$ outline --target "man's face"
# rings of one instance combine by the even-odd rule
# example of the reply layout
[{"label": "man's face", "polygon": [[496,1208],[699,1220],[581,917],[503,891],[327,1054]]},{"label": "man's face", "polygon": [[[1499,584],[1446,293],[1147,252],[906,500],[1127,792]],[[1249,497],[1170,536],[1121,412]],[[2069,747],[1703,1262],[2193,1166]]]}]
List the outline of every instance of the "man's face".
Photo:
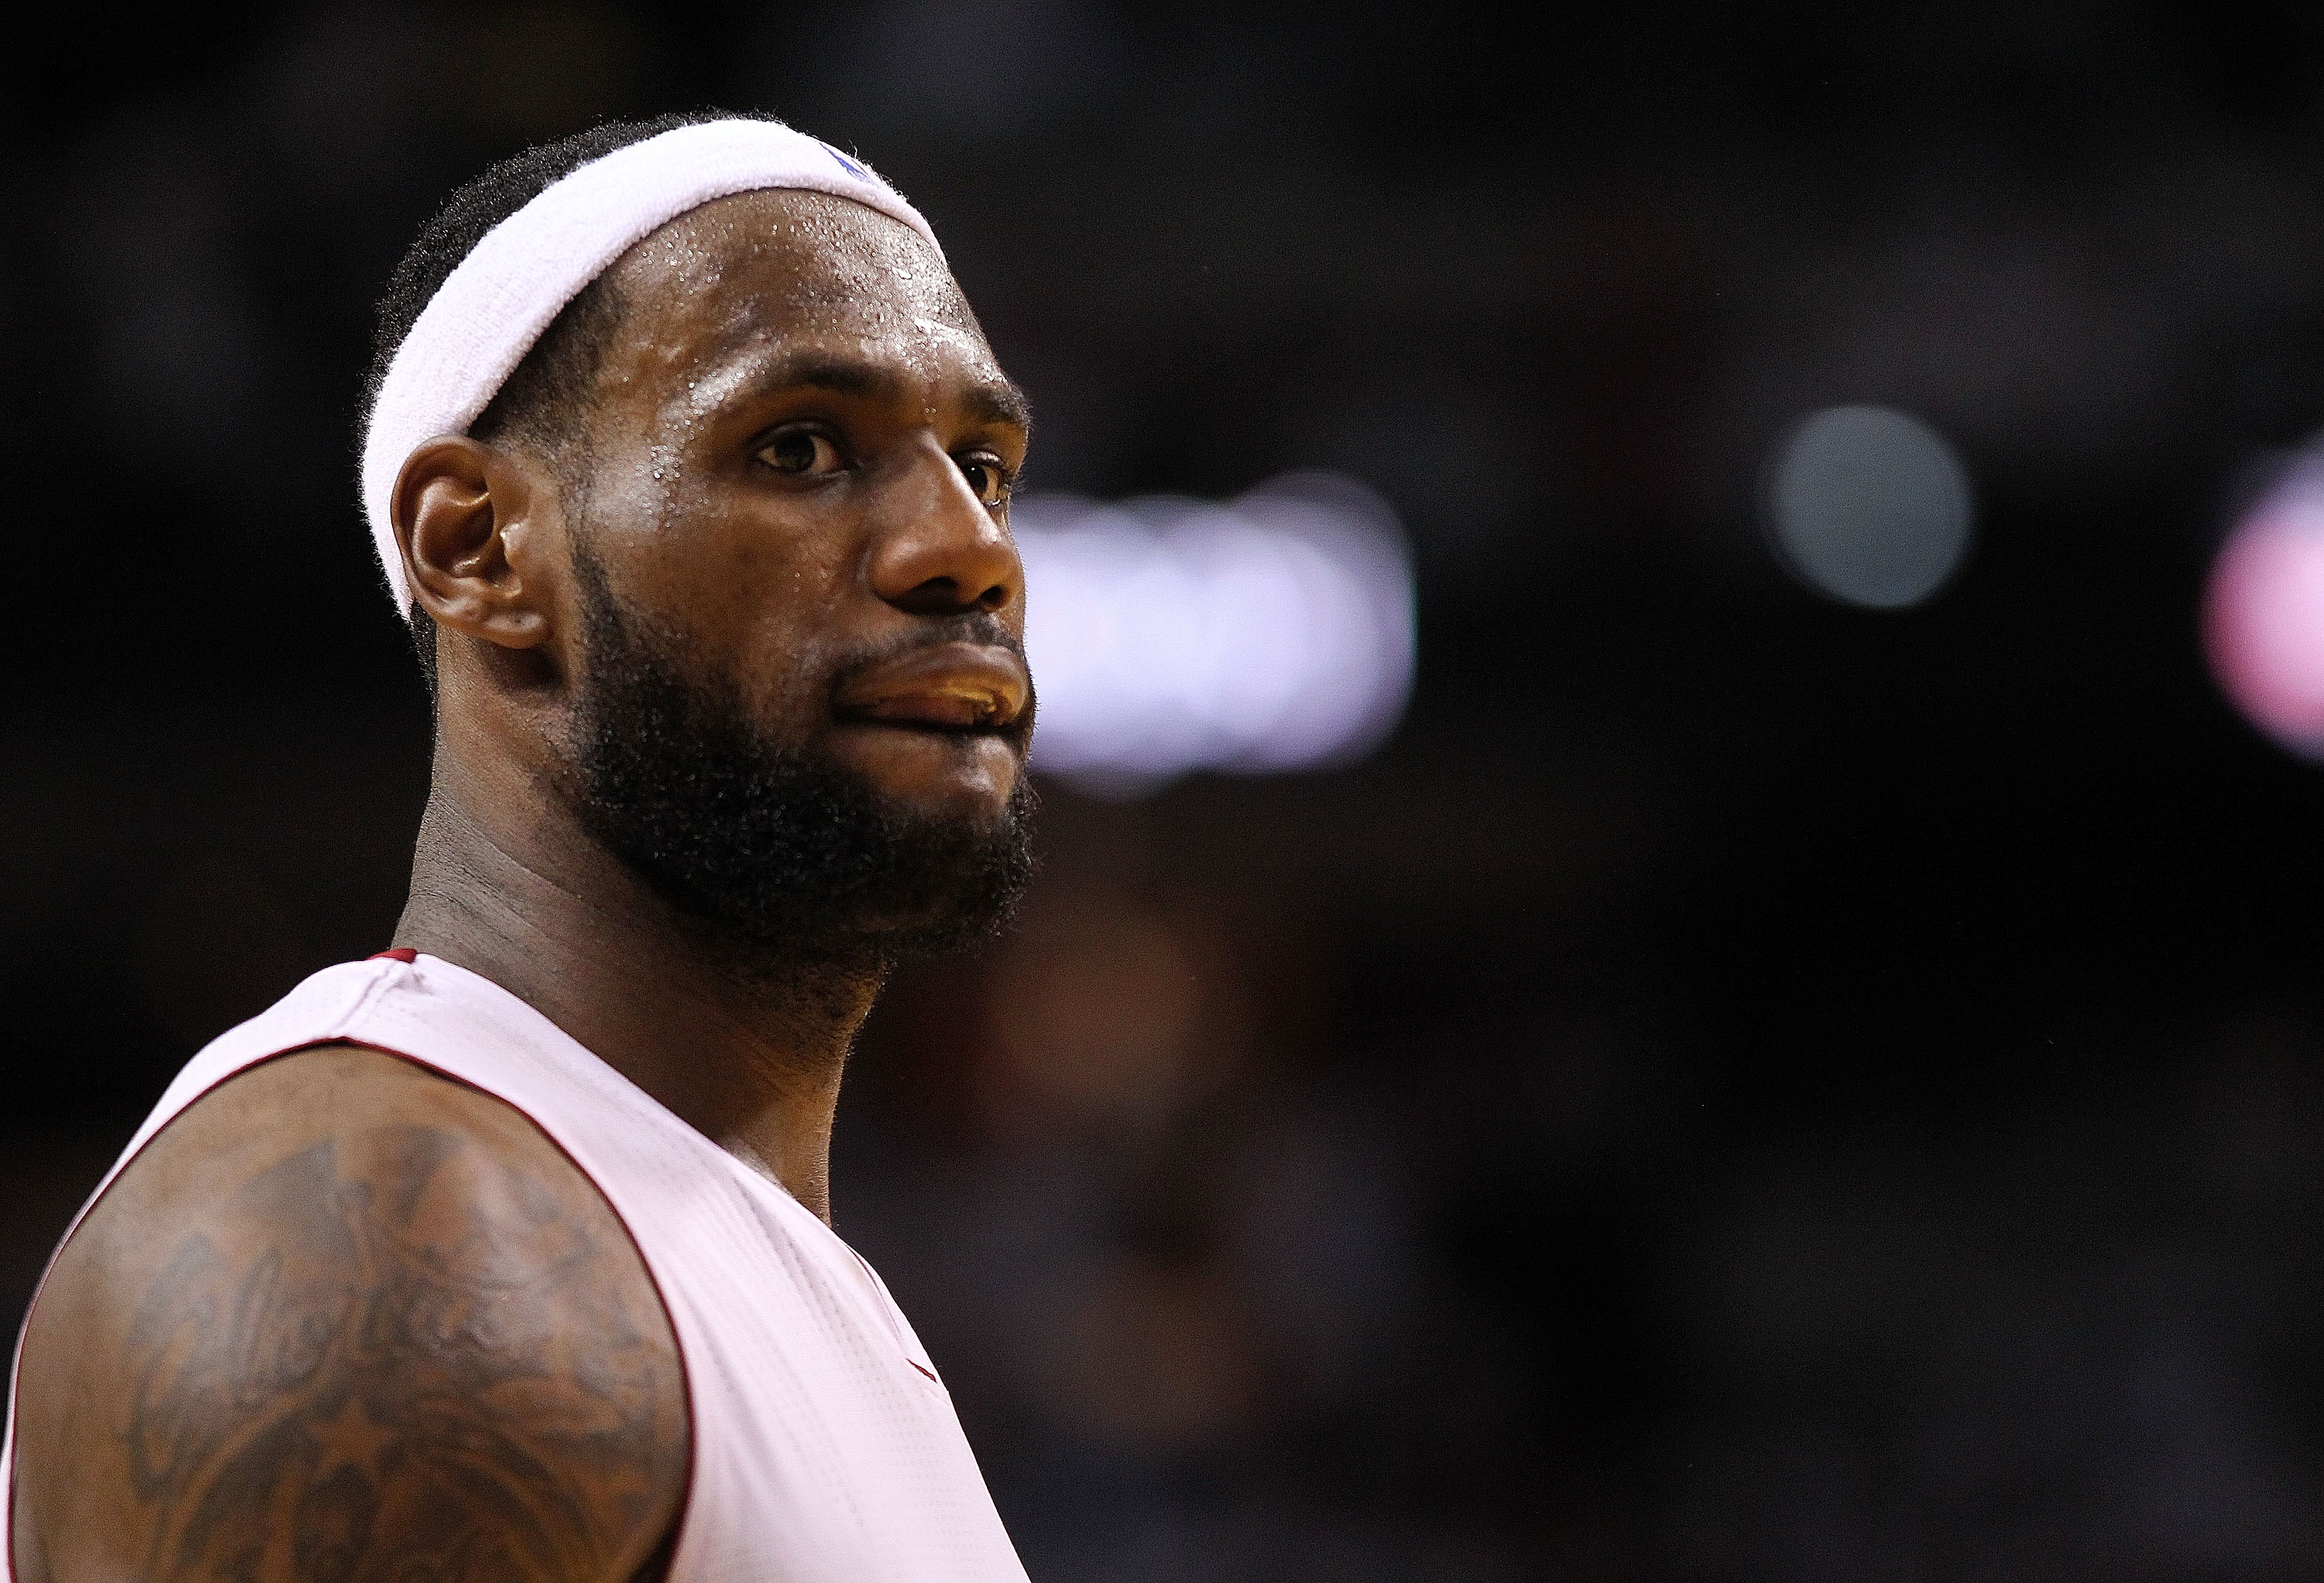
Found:
[{"label": "man's face", "polygon": [[606,346],[587,432],[586,496],[579,526],[616,599],[682,642],[694,675],[733,688],[756,723],[771,736],[826,753],[890,799],[934,815],[997,818],[1022,775],[1030,714],[1029,684],[1014,649],[1023,631],[1022,570],[1007,531],[1006,488],[1022,464],[1028,437],[1020,404],[936,250],[906,226],[853,203],[816,193],[761,192],[729,198],[682,217],[633,249],[612,272],[624,311]]},{"label": "man's face", "polygon": [[1006,491],[1025,456],[1023,410],[935,250],[908,228],[845,200],[786,191],[742,195],[686,216],[626,255],[609,281],[623,310],[606,344],[569,493],[576,567],[565,664],[576,679],[575,753],[586,814],[606,842],[696,911],[772,947],[812,945],[816,926],[906,942],[962,934],[961,914],[999,911],[1023,879],[1024,759],[1033,706],[1020,653],[1022,570],[1007,533]]}]

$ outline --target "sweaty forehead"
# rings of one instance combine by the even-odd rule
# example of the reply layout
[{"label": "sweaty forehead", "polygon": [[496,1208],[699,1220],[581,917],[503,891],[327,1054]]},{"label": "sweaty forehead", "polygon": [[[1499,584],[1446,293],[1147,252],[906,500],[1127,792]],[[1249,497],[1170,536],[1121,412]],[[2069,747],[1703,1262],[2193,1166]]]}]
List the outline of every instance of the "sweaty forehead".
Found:
[{"label": "sweaty forehead", "polygon": [[899,221],[846,199],[814,192],[770,189],[724,198],[682,216],[632,247],[607,273],[622,305],[621,340],[658,364],[697,364],[783,342],[874,342],[915,358],[938,354],[989,368],[991,357],[976,320],[940,255],[926,239]]}]

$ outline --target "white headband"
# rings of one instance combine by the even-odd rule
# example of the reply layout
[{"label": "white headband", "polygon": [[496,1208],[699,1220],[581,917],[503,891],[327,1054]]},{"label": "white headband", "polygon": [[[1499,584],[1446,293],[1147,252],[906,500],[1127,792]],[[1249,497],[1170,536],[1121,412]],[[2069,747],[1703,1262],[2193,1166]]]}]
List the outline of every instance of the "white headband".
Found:
[{"label": "white headband", "polygon": [[429,301],[391,360],[368,422],[361,466],[362,498],[377,552],[399,612],[408,615],[411,599],[391,521],[392,494],[404,463],[420,445],[440,435],[465,433],[562,308],[636,242],[682,214],[724,196],[769,189],[815,190],[854,200],[911,226],[933,244],[936,239],[927,221],[875,173],[821,142],[773,121],[732,119],[684,126],[615,151],[568,173],[492,229],[455,269]]}]

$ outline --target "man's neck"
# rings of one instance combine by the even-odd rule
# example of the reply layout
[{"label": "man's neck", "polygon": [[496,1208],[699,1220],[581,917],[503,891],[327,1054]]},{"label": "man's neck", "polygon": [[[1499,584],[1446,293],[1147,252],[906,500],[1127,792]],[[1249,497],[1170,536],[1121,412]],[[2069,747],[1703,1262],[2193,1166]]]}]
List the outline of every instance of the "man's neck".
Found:
[{"label": "man's neck", "polygon": [[395,945],[414,948],[473,971],[514,993],[690,1125],[771,1179],[819,1216],[829,1219],[828,1159],[833,1117],[846,1054],[881,982],[877,967],[807,964],[785,975],[730,968],[629,870],[568,823],[555,818],[505,823],[475,813],[511,799],[465,796],[439,774],[421,825],[410,899],[394,935]]}]

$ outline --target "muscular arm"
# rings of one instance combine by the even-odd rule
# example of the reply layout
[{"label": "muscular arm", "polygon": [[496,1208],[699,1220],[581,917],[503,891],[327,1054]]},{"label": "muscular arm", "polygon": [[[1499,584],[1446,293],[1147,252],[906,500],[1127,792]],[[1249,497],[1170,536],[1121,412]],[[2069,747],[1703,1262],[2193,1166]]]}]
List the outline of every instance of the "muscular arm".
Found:
[{"label": "muscular arm", "polygon": [[505,1105],[375,1052],[331,1047],[254,1068],[207,1096],[165,1129],[116,1183],[67,1247],[30,1320],[19,1408],[14,1546],[21,1583],[82,1583],[82,1579],[515,1580],[622,1583],[658,1560],[681,1500],[688,1448],[683,1376],[665,1312],[629,1237],[592,1184],[524,1118]]}]

